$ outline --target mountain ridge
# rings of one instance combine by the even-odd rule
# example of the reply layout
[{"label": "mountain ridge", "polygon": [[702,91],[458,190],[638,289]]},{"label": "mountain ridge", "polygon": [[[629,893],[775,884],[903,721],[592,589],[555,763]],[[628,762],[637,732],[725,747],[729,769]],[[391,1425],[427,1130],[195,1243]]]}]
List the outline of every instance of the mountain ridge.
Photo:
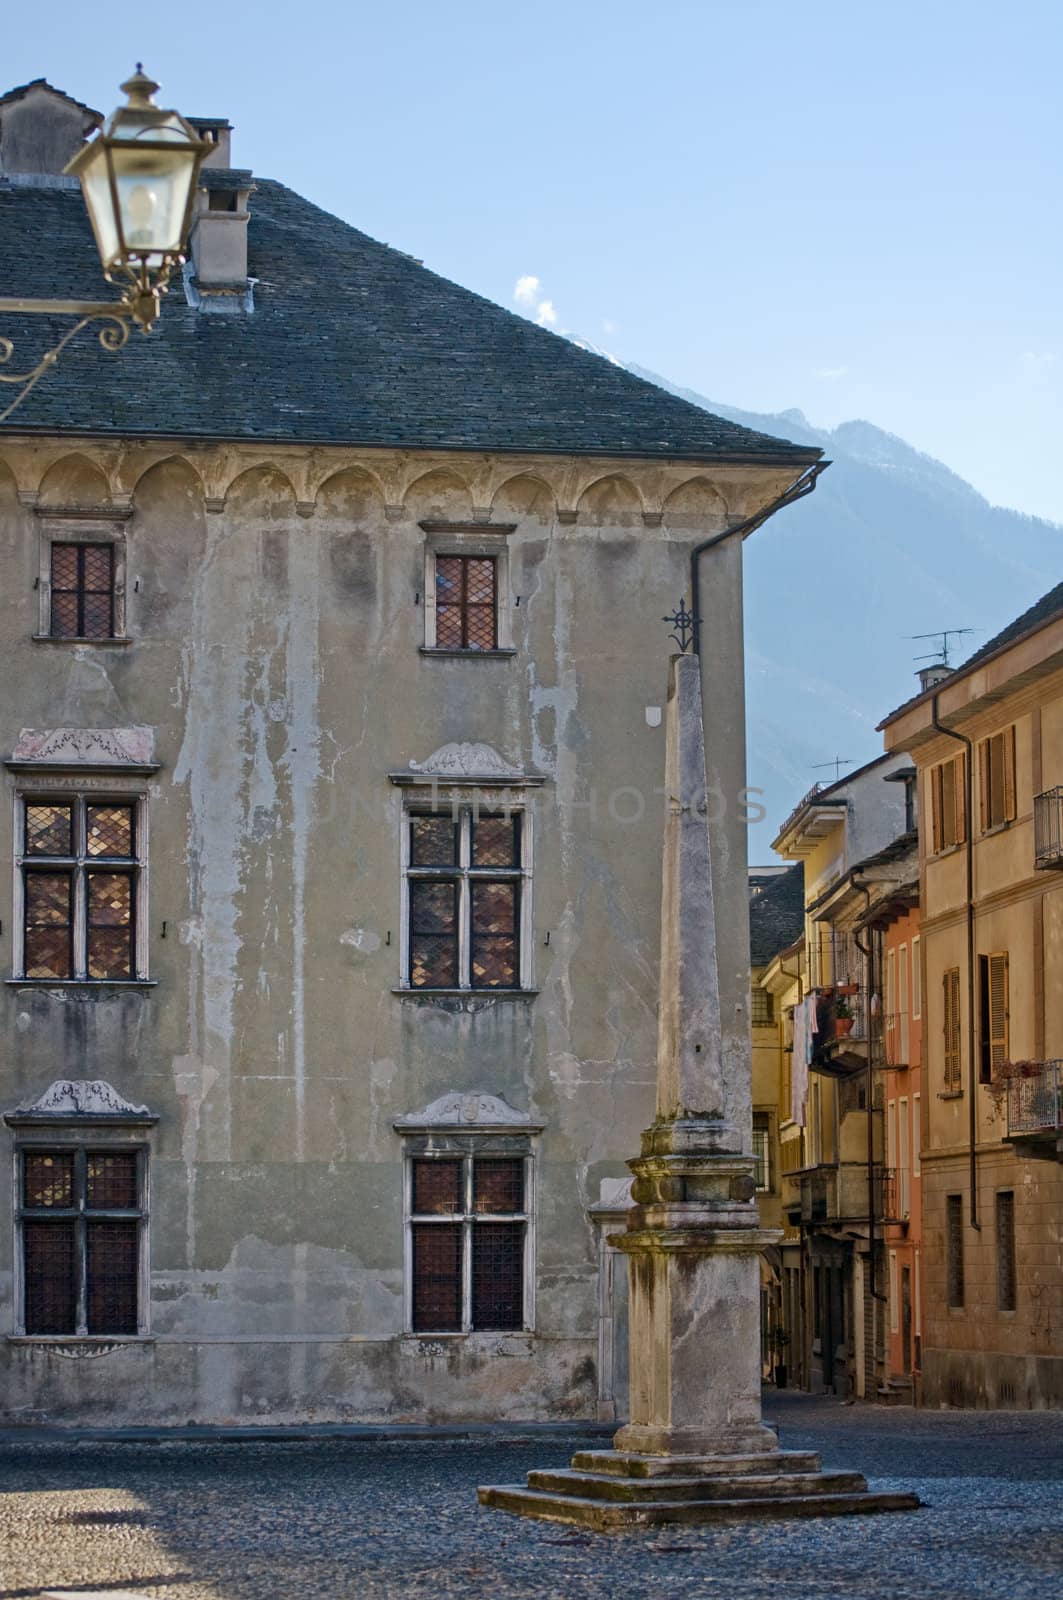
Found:
[{"label": "mountain ridge", "polygon": [[747,544],[745,564],[748,781],[768,815],[750,829],[750,859],[767,859],[778,824],[836,756],[857,767],[882,751],[876,724],[914,691],[918,657],[933,654],[934,639],[916,640],[911,636],[964,626],[973,629],[952,662],[966,658],[1060,581],[1063,526],[992,504],[944,463],[865,419],[853,419],[828,430],[816,427],[796,408],[779,413],[758,413],[723,404],[632,364],[633,373],[725,419],[825,451],[831,462],[812,495],[765,524]]}]

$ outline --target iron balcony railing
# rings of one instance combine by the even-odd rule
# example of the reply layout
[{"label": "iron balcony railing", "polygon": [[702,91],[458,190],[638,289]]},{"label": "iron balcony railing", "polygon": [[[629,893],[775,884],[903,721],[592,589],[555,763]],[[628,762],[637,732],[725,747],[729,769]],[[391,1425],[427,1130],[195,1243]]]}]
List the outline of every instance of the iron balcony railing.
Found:
[{"label": "iron balcony railing", "polygon": [[1009,1137],[1052,1134],[1058,1136],[1063,1130],[1063,1060],[1044,1061],[1039,1072],[1009,1078],[1007,1086],[1007,1129]]},{"label": "iron balcony railing", "polygon": [[1063,787],[1055,787],[1034,797],[1035,867],[1040,868],[1063,869]]},{"label": "iron balcony railing", "polygon": [[876,1167],[873,1173],[873,1184],[876,1219],[886,1222],[901,1222],[908,1218],[908,1198],[905,1192],[907,1185],[904,1180],[907,1175],[894,1168]]}]

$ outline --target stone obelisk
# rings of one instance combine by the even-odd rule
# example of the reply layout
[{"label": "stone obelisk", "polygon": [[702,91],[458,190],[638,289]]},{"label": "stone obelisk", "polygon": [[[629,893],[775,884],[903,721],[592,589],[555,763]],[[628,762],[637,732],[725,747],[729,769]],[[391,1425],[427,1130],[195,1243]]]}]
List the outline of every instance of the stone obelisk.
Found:
[{"label": "stone obelisk", "polygon": [[778,1517],[908,1509],[920,1504],[913,1494],[870,1494],[860,1473],[822,1473],[814,1453],[780,1451],[775,1434],[760,1419],[759,1252],[780,1234],[762,1228],[756,1207],[748,1058],[742,1082],[727,1081],[723,1058],[699,658],[684,654],[671,659],[668,704],[656,1116],[642,1137],[642,1154],[628,1163],[634,1175],[627,1233],[612,1239],[629,1261],[630,1421],[615,1434],[613,1450],[577,1454],[569,1470],[531,1472],[527,1484],[479,1489],[480,1503],[527,1515],[603,1528],[751,1517]]},{"label": "stone obelisk", "polygon": [[629,1163],[634,1175],[627,1234],[615,1241],[629,1259],[630,1421],[615,1437],[616,1449],[658,1456],[772,1451],[777,1438],[760,1420],[759,1252],[782,1235],[761,1228],[756,1204],[749,1086],[727,1085],[724,1080],[699,659],[685,654],[671,662],[666,734],[665,821],[661,931],[656,1119],[643,1135],[641,1156]]}]

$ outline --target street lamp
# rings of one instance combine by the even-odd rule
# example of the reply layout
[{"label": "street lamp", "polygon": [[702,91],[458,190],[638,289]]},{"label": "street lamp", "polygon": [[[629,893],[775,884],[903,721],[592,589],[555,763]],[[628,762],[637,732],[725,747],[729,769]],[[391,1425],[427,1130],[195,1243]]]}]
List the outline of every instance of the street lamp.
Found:
[{"label": "street lamp", "polygon": [[[77,323],[31,370],[18,374],[0,373],[0,382],[21,387],[13,403],[0,414],[0,423],[14,411],[74,337],[91,321],[104,321],[99,338],[103,348],[114,351],[126,344],[133,321],[147,334],[155,322],[174,267],[183,263],[199,167],[212,146],[198,138],[194,130],[176,111],[159,109],[152,99],[159,86],[138,66],[133,76],[121,86],[128,100],[111,114],[94,140],[73,156],[65,171],[79,178],[106,280],[123,288],[117,301],[93,302],[0,298],[0,313],[77,317]],[[13,355],[12,341],[0,336],[0,366]]]}]

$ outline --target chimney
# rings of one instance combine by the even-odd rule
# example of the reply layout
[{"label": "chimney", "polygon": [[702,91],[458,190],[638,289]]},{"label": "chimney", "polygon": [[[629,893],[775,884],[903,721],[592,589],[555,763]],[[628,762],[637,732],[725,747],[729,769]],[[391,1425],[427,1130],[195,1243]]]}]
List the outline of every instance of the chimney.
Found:
[{"label": "chimney", "polygon": [[197,310],[213,314],[237,314],[253,310],[252,284],[248,277],[248,200],[255,187],[250,169],[231,168],[231,125],[225,118],[187,118],[203,140],[214,146],[201,165],[190,239],[191,262],[185,269],[186,297]]},{"label": "chimney", "polygon": [[101,114],[51,86],[45,79],[38,79],[0,96],[0,174],[9,181],[51,179],[54,187],[79,187],[77,179],[63,177],[65,165],[103,121]]},{"label": "chimney", "polygon": [[937,662],[922,668],[918,669],[917,675],[919,679],[921,692],[926,692],[947,678],[951,676],[953,669],[941,662]]}]

